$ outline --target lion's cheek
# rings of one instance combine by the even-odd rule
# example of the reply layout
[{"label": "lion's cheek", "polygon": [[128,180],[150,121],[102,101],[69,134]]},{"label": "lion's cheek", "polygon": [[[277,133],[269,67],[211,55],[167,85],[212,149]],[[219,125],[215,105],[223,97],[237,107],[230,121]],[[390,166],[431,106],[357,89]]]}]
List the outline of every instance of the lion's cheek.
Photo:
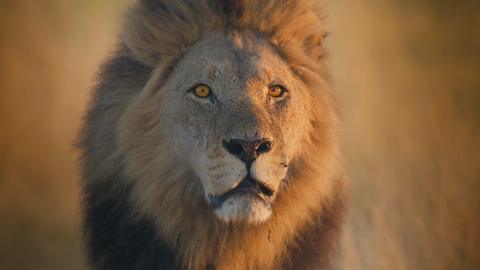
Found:
[{"label": "lion's cheek", "polygon": [[205,197],[208,201],[209,196],[217,196],[223,194],[237,186],[247,175],[247,171],[245,165],[239,160],[234,157],[223,155],[214,151],[203,151],[197,150],[192,152],[190,160],[191,166],[194,172],[201,181]]},{"label": "lion's cheek", "polygon": [[284,158],[275,156],[263,155],[258,158],[252,165],[250,171],[251,177],[264,184],[275,192],[277,191],[281,182],[285,178],[287,171],[288,161]]}]

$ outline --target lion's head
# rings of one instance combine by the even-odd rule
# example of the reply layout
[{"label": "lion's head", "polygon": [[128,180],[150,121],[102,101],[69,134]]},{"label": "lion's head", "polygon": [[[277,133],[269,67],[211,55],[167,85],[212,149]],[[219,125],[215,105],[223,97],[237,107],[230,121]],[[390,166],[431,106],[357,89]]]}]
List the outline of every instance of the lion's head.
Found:
[{"label": "lion's head", "polygon": [[[204,198],[213,209],[218,218],[226,222],[242,222],[257,223],[265,221],[271,215],[271,206],[280,190],[286,184],[289,165],[308,137],[311,99],[308,88],[268,42],[252,33],[231,33],[227,35],[211,35],[191,47],[159,85],[155,82],[156,78],[152,79],[154,87],[143,89],[144,92],[131,107],[127,114],[129,118],[137,112],[145,112],[131,120],[143,124],[143,129],[129,123],[123,127],[131,147],[138,150],[132,159],[137,159],[140,154],[144,163],[139,165],[143,168],[147,163],[153,168],[151,177],[160,179],[166,162],[173,162],[192,173],[188,185],[199,186]],[[168,153],[169,161],[161,160],[157,165],[155,159]],[[149,141],[142,144],[134,143],[147,136]],[[137,171],[142,168],[131,169]]]},{"label": "lion's head", "polygon": [[[233,1],[211,0],[139,0],[127,14],[119,49],[103,69],[87,119],[82,141],[87,213],[95,215],[89,219],[92,246],[112,219],[114,224],[145,222],[152,223],[159,240],[172,250],[187,269],[204,269],[208,263],[219,269],[279,269],[279,265],[307,264],[320,255],[327,263],[333,241],[329,240],[340,219],[343,202],[343,173],[338,142],[338,121],[335,97],[330,87],[323,46],[324,32],[320,13],[314,0],[243,0]],[[123,234],[137,235],[128,228],[109,237],[107,243],[123,242]],[[116,218],[120,204],[126,208],[125,213]],[[318,240],[324,248],[321,252],[313,248]],[[304,255],[310,260],[300,262]],[[101,233],[94,232],[97,225]]]},{"label": "lion's head", "polygon": [[[137,200],[142,201],[151,208],[158,206],[168,193],[189,194],[188,200],[199,203],[195,198],[202,197],[219,219],[227,223],[261,223],[269,218],[277,196],[287,185],[294,161],[309,143],[317,112],[323,110],[333,118],[335,114],[329,104],[328,89],[312,89],[312,82],[316,82],[316,87],[322,87],[323,78],[316,73],[321,65],[313,64],[324,54],[320,44],[324,33],[318,30],[319,19],[311,7],[303,8],[296,2],[285,2],[285,8],[292,4],[292,12],[305,13],[302,21],[292,25],[287,22],[289,16],[276,12],[279,18],[269,17],[269,26],[248,25],[253,20],[232,11],[229,18],[218,15],[219,10],[208,6],[208,1],[186,5],[182,2],[166,5],[159,1],[141,1],[141,5],[132,11],[124,35],[125,43],[135,58],[153,67],[148,83],[131,101],[121,119],[118,130],[120,151],[124,154],[129,179],[141,179]],[[178,18],[177,33],[173,33],[171,27],[162,25],[164,18],[154,13],[162,10],[167,13],[186,12],[184,18],[195,18],[196,11],[203,15],[205,20],[202,24],[197,21],[185,22],[180,15],[171,16],[173,25]],[[318,93],[325,91],[323,108],[311,108],[319,104]],[[262,4],[265,12],[279,10],[274,5]],[[167,39],[162,36],[162,31],[174,36]],[[267,29],[254,28],[260,26]]]}]

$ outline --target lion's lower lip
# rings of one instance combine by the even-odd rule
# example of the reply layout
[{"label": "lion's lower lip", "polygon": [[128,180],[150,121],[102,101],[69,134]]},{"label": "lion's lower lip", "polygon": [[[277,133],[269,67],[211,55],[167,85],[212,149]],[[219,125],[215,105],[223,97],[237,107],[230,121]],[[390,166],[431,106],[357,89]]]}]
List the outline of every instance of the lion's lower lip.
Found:
[{"label": "lion's lower lip", "polygon": [[223,194],[218,196],[213,196],[209,199],[211,203],[214,208],[220,208],[224,201],[225,201],[232,196],[238,194],[242,193],[252,195],[266,202],[269,202],[269,198],[273,195],[273,191],[264,185],[255,180],[248,176],[238,185],[238,186]]}]

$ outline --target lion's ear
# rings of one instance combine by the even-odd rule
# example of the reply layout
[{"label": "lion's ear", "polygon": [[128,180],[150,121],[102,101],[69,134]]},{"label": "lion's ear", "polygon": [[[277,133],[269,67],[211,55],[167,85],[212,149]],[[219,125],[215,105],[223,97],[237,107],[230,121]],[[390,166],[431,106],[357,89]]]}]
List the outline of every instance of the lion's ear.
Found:
[{"label": "lion's ear", "polygon": [[155,66],[159,62],[161,55],[159,51],[155,48],[156,42],[156,36],[152,34],[149,28],[148,23],[140,18],[141,14],[137,11],[131,10],[126,13],[123,31],[121,34],[121,38],[123,42],[126,46],[134,58],[140,62],[149,66]]},{"label": "lion's ear", "polygon": [[304,49],[311,59],[315,61],[319,61],[323,59],[325,57],[326,51],[325,53],[324,43],[325,39],[328,35],[328,33],[317,33],[308,37],[304,42]]},{"label": "lion's ear", "polygon": [[300,43],[306,56],[314,62],[318,62],[322,60],[326,54],[324,43],[325,39],[328,35],[325,30],[324,19],[321,15],[321,11],[319,7],[312,3],[308,10],[305,12],[303,16],[299,16],[294,24],[303,26],[303,31],[295,31],[296,37]]},{"label": "lion's ear", "polygon": [[218,10],[208,5],[208,1],[181,1],[159,0],[140,0],[126,13],[123,30],[121,37],[123,42],[129,49],[137,60],[149,66],[155,66],[159,64],[164,64],[173,61],[183,54],[189,46],[207,33],[217,28],[221,25],[221,17],[217,14]]},{"label": "lion's ear", "polygon": [[325,46],[325,38],[329,35],[325,28],[325,17],[318,1],[311,1],[305,0],[302,2],[308,3],[308,5],[300,5],[305,9],[303,14],[301,16],[297,16],[295,24],[298,25],[303,25],[303,31],[298,34],[298,37],[302,44],[303,49],[305,53],[309,58],[315,62],[321,61],[325,57],[326,53]]}]

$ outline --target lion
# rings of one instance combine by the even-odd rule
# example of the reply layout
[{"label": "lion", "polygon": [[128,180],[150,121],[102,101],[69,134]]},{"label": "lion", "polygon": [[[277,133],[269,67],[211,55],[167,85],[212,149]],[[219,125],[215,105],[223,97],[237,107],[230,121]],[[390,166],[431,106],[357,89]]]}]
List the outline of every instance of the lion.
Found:
[{"label": "lion", "polygon": [[339,142],[339,113],[326,62],[327,54],[324,48],[325,32],[321,12],[315,0],[242,0],[232,1],[210,0],[138,0],[127,12],[116,51],[101,69],[81,136],[85,236],[89,262],[95,269],[330,269],[346,206],[346,185]]}]

